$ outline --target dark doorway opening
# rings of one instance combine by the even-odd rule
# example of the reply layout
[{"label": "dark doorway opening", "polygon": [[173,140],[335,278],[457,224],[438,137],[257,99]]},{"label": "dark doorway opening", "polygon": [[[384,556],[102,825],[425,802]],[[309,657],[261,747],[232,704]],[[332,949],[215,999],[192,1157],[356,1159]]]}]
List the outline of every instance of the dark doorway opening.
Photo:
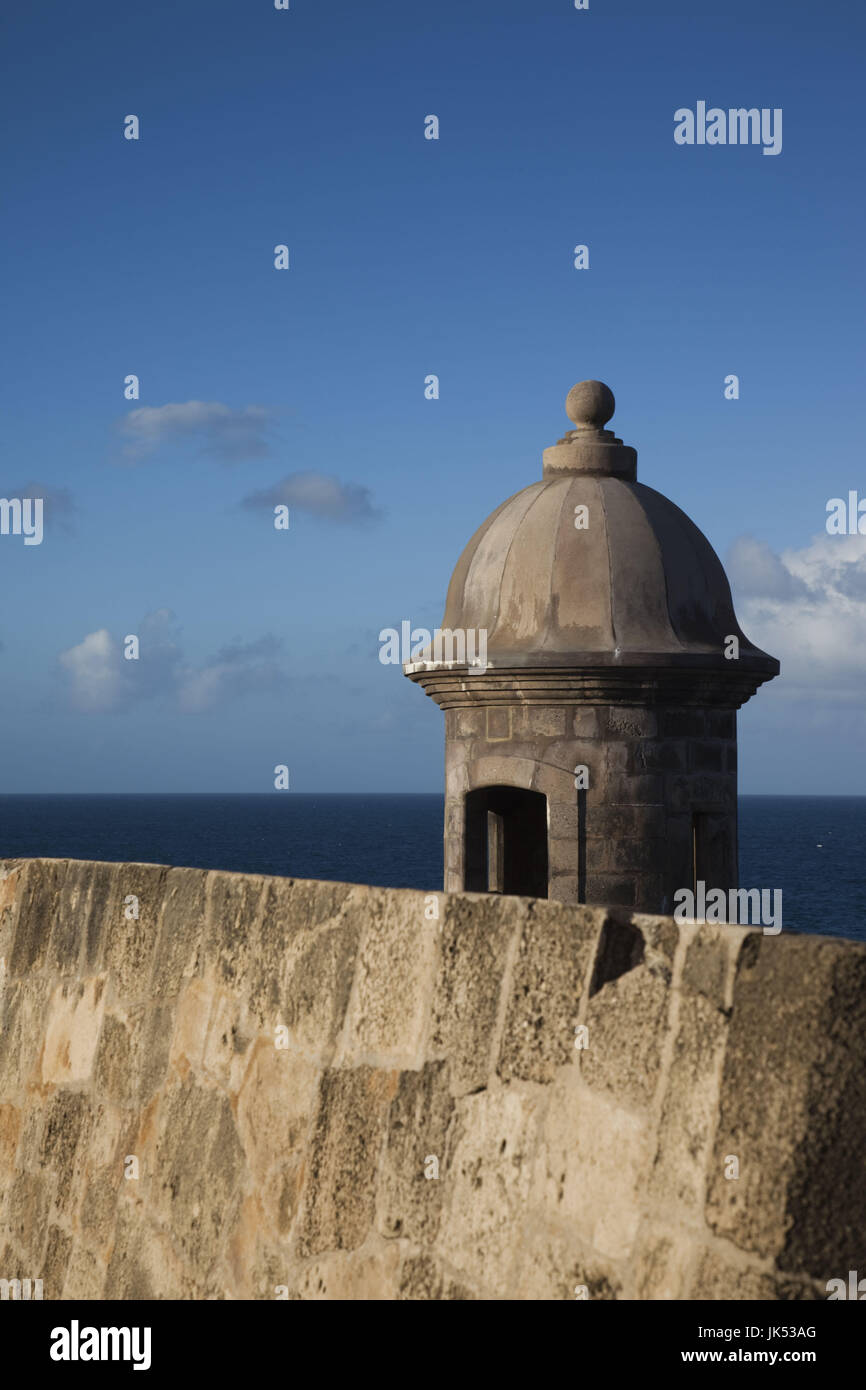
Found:
[{"label": "dark doorway opening", "polygon": [[473,790],[466,795],[465,890],[548,898],[548,835],[546,798],[542,793],[505,786],[493,786]]}]

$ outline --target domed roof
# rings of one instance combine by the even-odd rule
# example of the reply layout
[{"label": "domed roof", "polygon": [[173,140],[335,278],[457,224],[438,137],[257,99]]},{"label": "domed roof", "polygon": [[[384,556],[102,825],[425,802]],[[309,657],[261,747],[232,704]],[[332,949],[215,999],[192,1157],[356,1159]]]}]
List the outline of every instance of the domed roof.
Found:
[{"label": "domed roof", "polygon": [[[636,481],[636,453],[603,427],[614,411],[613,393],[600,382],[583,382],[569,393],[566,408],[576,427],[544,453],[544,476],[501,504],[473,535],[458,562],[449,586],[442,629],[486,632],[486,663],[489,670],[607,667],[696,667],[749,677],[751,689],[778,672],[778,662],[751,644],[737,624],[725,570],[706,538],[681,509],[654,489]],[[459,663],[437,660],[431,647],[406,666],[406,675],[455,668]],[[739,658],[726,657],[732,635],[739,641]]]}]

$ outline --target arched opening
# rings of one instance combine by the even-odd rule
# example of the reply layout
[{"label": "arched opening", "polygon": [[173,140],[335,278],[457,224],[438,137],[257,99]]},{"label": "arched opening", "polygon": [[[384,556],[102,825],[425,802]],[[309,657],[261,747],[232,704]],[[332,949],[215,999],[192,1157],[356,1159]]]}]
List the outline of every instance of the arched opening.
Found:
[{"label": "arched opening", "polygon": [[467,891],[489,892],[546,898],[548,894],[547,800],[542,793],[503,785],[480,788],[467,793],[465,801],[465,887]]}]

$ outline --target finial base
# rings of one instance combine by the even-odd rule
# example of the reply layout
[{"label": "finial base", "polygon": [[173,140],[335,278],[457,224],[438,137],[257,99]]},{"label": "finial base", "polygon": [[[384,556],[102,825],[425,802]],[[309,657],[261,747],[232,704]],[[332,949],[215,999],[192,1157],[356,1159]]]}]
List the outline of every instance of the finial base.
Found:
[{"label": "finial base", "polygon": [[629,481],[636,481],[637,455],[636,449],[625,445],[610,430],[574,430],[556,444],[543,450],[543,474],[544,478],[572,473],[589,473],[613,476]]}]

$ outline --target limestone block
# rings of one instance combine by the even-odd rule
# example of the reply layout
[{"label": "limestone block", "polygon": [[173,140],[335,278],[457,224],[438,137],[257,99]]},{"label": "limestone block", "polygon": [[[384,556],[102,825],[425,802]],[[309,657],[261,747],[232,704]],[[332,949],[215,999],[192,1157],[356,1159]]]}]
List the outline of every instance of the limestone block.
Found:
[{"label": "limestone block", "polygon": [[[102,968],[111,976],[111,998],[129,1002],[147,999],[150,993],[150,974],[158,936],[158,926],[168,869],[162,866],[133,864],[112,866],[115,870],[107,897],[102,930]],[[134,905],[126,901],[132,897],[138,900],[138,919],[126,917],[125,913],[135,911]]]},{"label": "limestone block", "polygon": [[531,1205],[573,1223],[577,1233],[595,1254],[614,1260],[628,1260],[632,1254],[642,1212],[643,1197],[652,1156],[653,1129],[645,1120],[615,1104],[607,1095],[570,1082],[565,1072],[552,1085],[532,1186]]},{"label": "limestone block", "polygon": [[237,1125],[248,1171],[261,1197],[262,1209],[272,1230],[282,1235],[288,1232],[297,1210],[302,1167],[310,1121],[316,1107],[319,1073],[315,1065],[296,1053],[275,1048],[273,1038],[258,1038],[251,1048],[248,1068],[236,1100]]},{"label": "limestone block", "polygon": [[[288,1028],[290,1047],[326,1064],[330,1062],[343,1024],[351,992],[357,953],[363,923],[360,911],[354,911],[344,921],[335,925],[296,929],[287,941],[282,975],[279,984],[279,1005],[270,1027],[282,1025]],[[367,890],[357,890],[361,897],[360,901]]]},{"label": "limestone block", "polygon": [[72,1237],[56,1224],[49,1227],[47,1245],[42,1265],[43,1295],[44,1300],[55,1300],[60,1299],[64,1285],[72,1247]]},{"label": "limestone block", "polygon": [[[215,1265],[226,1230],[232,1227],[241,1196],[245,1169],[243,1151],[237,1134],[235,1120],[228,1098],[216,1090],[204,1087],[190,1076],[184,1082],[171,1082],[165,1091],[159,1113],[155,1156],[153,1160],[149,1207],[163,1226],[172,1232],[172,1242],[189,1266],[204,1275]],[[107,1289],[113,1286],[115,1259],[111,1260]]]},{"label": "limestone block", "polygon": [[[89,903],[94,884],[93,866],[84,862],[70,861],[57,879],[56,906],[50,928],[46,958],[46,967],[52,973],[66,976],[76,973],[82,953],[83,944],[88,931]],[[109,876],[104,869],[99,878],[106,880]]]},{"label": "limestone block", "polygon": [[539,1223],[539,1227],[528,1228],[524,1249],[512,1287],[512,1297],[519,1300],[572,1301],[612,1300],[623,1296],[622,1279],[613,1262],[605,1259],[589,1249],[570,1231]]},{"label": "limestone block", "polygon": [[596,794],[589,799],[593,810],[598,803],[600,810],[605,806],[611,807],[623,805],[643,807],[653,805],[662,806],[666,801],[663,776],[657,773],[630,773],[612,770],[606,777],[602,790],[596,787]]},{"label": "limestone block", "polygon": [[483,737],[486,725],[484,709],[476,708],[459,708],[454,711],[448,711],[449,716],[453,715],[455,728],[452,737],[465,738]]},{"label": "limestone block", "polygon": [[704,996],[683,991],[680,996],[675,1041],[666,1085],[659,1129],[658,1147],[650,1185],[651,1198],[655,1202],[672,1204],[699,1223],[705,1201],[708,1163],[714,1140],[718,1111],[722,1061],[728,1034],[728,1020],[724,1013]]},{"label": "limestone block", "polygon": [[585,907],[571,909],[552,904],[536,903],[523,925],[511,981],[497,1071],[504,1081],[513,1078],[544,1083],[552,1080],[558,1068],[569,1064],[575,1059],[575,1028],[580,1020],[579,1011],[605,916],[602,910]]},{"label": "limestone block", "polygon": [[406,1238],[417,1244],[431,1243],[438,1232],[444,1195],[449,1183],[448,1160],[448,1129],[454,1110],[445,1063],[429,1063],[418,1072],[403,1072],[389,1112],[387,1138],[378,1180],[378,1228],[383,1236]]},{"label": "limestone block", "polygon": [[13,977],[31,974],[43,968],[46,960],[48,942],[56,913],[61,881],[68,861],[56,860],[32,860],[27,863],[16,879],[16,891],[18,895],[18,909],[15,919],[14,936],[9,953],[8,972]]},{"label": "limestone block", "polygon": [[[848,941],[783,934],[774,938],[750,931],[740,950],[722,1081],[719,1119],[706,1215],[711,1228],[743,1250],[775,1258],[781,1270],[796,1270],[823,1282],[860,1266],[866,1217],[866,946]],[[728,1155],[738,1158],[739,1178],[724,1178]]]},{"label": "limestone block", "polygon": [[572,718],[572,731],[577,739],[596,739],[600,737],[599,718],[601,711],[591,706],[584,706],[574,710]]},{"label": "limestone block", "polygon": [[122,1105],[132,1100],[142,1104],[148,1102],[164,1079],[168,1064],[175,1010],[168,1006],[147,1007],[140,1005],[121,1012],[110,1010],[105,1013],[94,1068],[94,1079],[98,1094]]},{"label": "limestone block", "polygon": [[493,1063],[491,1053],[496,1040],[500,995],[509,946],[526,914],[526,900],[515,898],[497,898],[487,895],[467,894],[447,897],[441,921],[440,964],[433,997],[430,1055],[448,1058],[452,1094],[460,1095],[486,1084]]},{"label": "limestone block", "polygon": [[657,734],[657,715],[655,711],[637,706],[609,706],[606,711],[606,721],[605,732],[607,737],[620,739],[651,738]]},{"label": "limestone block", "polygon": [[71,1252],[61,1297],[66,1300],[97,1300],[101,1298],[105,1279],[106,1266],[95,1254],[79,1243],[75,1243]]},{"label": "limestone block", "polygon": [[[593,1089],[606,1092],[622,1105],[643,1111],[652,1105],[661,1075],[661,1062],[668,1021],[672,959],[676,938],[671,934],[663,943],[668,949],[646,955],[646,945],[642,946],[643,959],[630,970],[617,966],[624,971],[605,983],[599,977],[592,983],[595,990],[588,1002],[585,1021],[588,1029],[588,1046],[579,1052],[581,1078]],[[605,935],[624,930],[611,921],[606,924]]]},{"label": "limestone block", "polygon": [[[272,1027],[277,1013],[284,1008],[307,1015],[311,1003],[305,992],[303,974],[311,970],[317,989],[334,992],[333,1028],[327,1027],[328,1038],[340,1026],[347,999],[360,925],[365,921],[367,895],[374,890],[347,884],[268,879],[261,911],[250,925],[251,963],[244,977],[244,994],[257,1032]],[[309,1018],[304,1034],[309,1038],[313,1020]],[[321,1005],[312,1008],[317,1018],[322,1018]],[[320,978],[315,972],[325,970],[327,978]]]},{"label": "limestone block", "polygon": [[699,1245],[699,1233],[686,1233],[676,1230],[658,1220],[649,1220],[642,1223],[634,1258],[635,1297],[639,1299],[664,1301],[684,1299],[688,1296],[690,1273],[698,1257]]},{"label": "limestone block", "polygon": [[636,884],[633,876],[626,876],[616,873],[600,873],[595,871],[593,866],[588,862],[585,889],[587,902],[591,904],[631,907],[635,906],[636,892]]},{"label": "limestone block", "polygon": [[358,955],[354,984],[334,1064],[350,1066],[374,1059],[378,1065],[389,1067],[418,1067],[422,1058],[438,954],[440,922],[425,918],[425,895],[408,891],[397,894],[371,890],[367,900],[366,925]]},{"label": "limestone block", "polygon": [[535,706],[528,706],[526,710],[526,722],[527,732],[532,735],[547,735],[561,738],[566,732],[566,709],[562,706],[545,707]]},{"label": "limestone block", "polygon": [[0,1214],[3,1230],[12,1240],[32,1272],[40,1268],[47,1235],[48,1220],[57,1178],[52,1174],[40,1175],[21,1171],[0,1199]]},{"label": "limestone block", "polygon": [[409,1301],[471,1301],[475,1296],[466,1283],[455,1279],[428,1253],[406,1257],[401,1268],[398,1298]]},{"label": "limestone block", "polygon": [[116,1240],[105,1277],[103,1298],[111,1300],[191,1299],[204,1297],[205,1281],[195,1280],[177,1255],[169,1231],[160,1231],[141,1218],[135,1207],[124,1201],[119,1211]]},{"label": "limestone block", "polygon": [[15,1171],[15,1159],[21,1133],[23,1117],[22,1110],[10,1103],[0,1103],[0,1190],[6,1187]]},{"label": "limestone block", "polygon": [[537,1094],[524,1094],[511,1087],[495,1087],[458,1100],[446,1207],[435,1249],[460,1276],[487,1288],[496,1297],[508,1293],[511,1270],[518,1260],[527,1208],[542,1097]]},{"label": "limestone block", "polygon": [[[23,891],[23,881],[32,864],[39,861],[17,860],[7,860],[0,863],[0,960],[6,962],[10,959]],[[2,996],[2,980],[0,980],[0,996]]]},{"label": "limestone block", "polygon": [[0,1099],[15,1097],[34,1077],[39,1078],[45,1037],[45,1020],[51,1006],[52,985],[45,977],[37,977],[8,981],[0,999]]},{"label": "limestone block", "polygon": [[576,795],[570,800],[564,803],[551,802],[549,806],[549,833],[551,841],[561,838],[575,841],[578,833],[578,807]]},{"label": "limestone block", "polygon": [[621,836],[639,839],[658,839],[666,835],[665,808],[661,805],[623,805],[607,806],[593,802],[587,809],[587,836],[602,838]]},{"label": "limestone block", "polygon": [[53,1174],[56,1179],[55,1202],[58,1211],[68,1212],[78,1206],[83,1188],[83,1177],[87,1160],[87,1149],[94,1116],[92,1103],[87,1095],[81,1092],[59,1090],[52,1095],[45,1108],[44,1123],[39,1159],[39,1172]]},{"label": "limestone block", "polygon": [[593,842],[593,870],[597,873],[630,873],[651,872],[664,862],[665,840],[649,838],[605,837]]},{"label": "limestone block", "polygon": [[398,1242],[385,1242],[345,1254],[325,1256],[312,1262],[293,1278],[289,1286],[289,1297],[294,1300],[364,1300],[392,1300],[399,1296],[401,1250]]},{"label": "limestone block", "polygon": [[385,1136],[389,1109],[399,1084],[399,1073],[363,1067],[329,1071],[322,1077],[318,1113],[310,1140],[309,1157],[297,1245],[299,1255],[304,1258],[327,1251],[355,1249],[363,1243],[374,1222],[376,1177]]},{"label": "limestone block", "polygon": [[[798,1280],[775,1273],[770,1273],[748,1263],[734,1248],[708,1248],[700,1258],[691,1287],[685,1297],[694,1300],[816,1301],[823,1295],[805,1280]],[[781,1315],[779,1321],[784,1325],[786,1321]]]},{"label": "limestone block", "polygon": [[103,1259],[110,1258],[119,1198],[125,1181],[123,1162],[119,1160],[113,1164],[99,1169],[93,1173],[86,1185],[78,1218],[79,1231],[86,1239],[90,1247],[96,1250]]},{"label": "limestone block", "polygon": [[554,873],[550,875],[548,892],[549,900],[559,903],[574,906],[579,905],[580,895],[580,879],[576,873]]},{"label": "limestone block", "polygon": [[152,991],[157,997],[168,999],[177,995],[187,980],[197,974],[200,968],[205,921],[207,875],[200,870],[184,868],[171,868],[166,877],[158,947],[155,955],[152,978]]},{"label": "limestone block", "polygon": [[[533,779],[537,766],[533,759],[501,755],[491,756],[476,757],[469,765],[468,770],[471,787],[499,785],[508,785],[527,789],[533,786]],[[453,797],[456,793],[451,789],[448,795]]]},{"label": "limestone block", "polygon": [[81,1083],[89,1080],[92,1073],[106,1001],[107,973],[78,982],[58,985],[50,999],[41,1068],[42,1082],[58,1084]]},{"label": "limestone block", "polygon": [[175,1007],[174,1029],[171,1038],[169,1064],[183,1078],[190,1069],[200,1072],[203,1068],[204,1046],[217,987],[210,969],[205,979],[192,978],[186,985]]},{"label": "limestone block", "polygon": [[[254,934],[258,935],[257,920],[264,909],[264,900],[271,882],[262,876],[212,872],[207,877],[206,923],[203,948],[221,983],[232,989],[240,979],[245,979],[254,961]],[[289,892],[294,885],[286,885]]]}]

